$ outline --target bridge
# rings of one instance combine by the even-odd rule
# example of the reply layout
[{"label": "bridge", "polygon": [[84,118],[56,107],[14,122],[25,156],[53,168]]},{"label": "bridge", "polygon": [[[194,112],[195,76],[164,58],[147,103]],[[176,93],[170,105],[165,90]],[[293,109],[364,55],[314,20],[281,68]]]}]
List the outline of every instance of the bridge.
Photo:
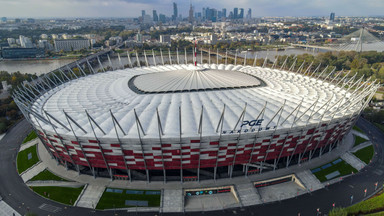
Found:
[{"label": "bridge", "polygon": [[323,49],[321,50],[336,51],[340,51],[335,47],[319,46],[315,45],[301,44],[291,44],[291,46],[296,47],[304,48],[308,48],[318,50]]},{"label": "bridge", "polygon": [[291,44],[292,46],[304,48],[320,49],[324,50],[333,51],[354,51],[358,52],[367,51],[376,51],[380,52],[384,51],[384,42],[369,32],[367,28],[364,27],[350,34],[338,39],[338,43],[332,44],[329,46],[322,46],[303,44]]}]

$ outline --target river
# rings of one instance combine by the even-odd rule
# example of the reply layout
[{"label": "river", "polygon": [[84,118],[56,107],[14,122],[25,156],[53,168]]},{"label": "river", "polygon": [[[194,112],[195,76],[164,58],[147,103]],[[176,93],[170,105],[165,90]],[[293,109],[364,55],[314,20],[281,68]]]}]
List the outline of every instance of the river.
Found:
[{"label": "river", "polygon": [[[74,59],[52,59],[48,60],[4,60],[0,61],[0,71],[7,71],[11,73],[14,72],[19,71],[22,73],[29,73],[33,74],[35,73],[38,75],[49,72],[74,61]],[[317,55],[317,52],[313,52],[312,50],[299,49],[295,48],[289,48],[282,51],[278,51],[274,50],[268,51],[248,52],[247,55],[248,59],[254,58],[257,53],[257,58],[264,58],[267,56],[273,62],[276,55],[298,55],[306,53],[311,54]],[[120,63],[117,58],[111,58],[111,62],[115,68],[120,66]],[[180,51],[179,55],[179,59],[180,63],[184,63],[184,52]],[[127,56],[121,58],[122,64],[127,66],[128,62]],[[153,65],[152,55],[147,55],[147,57],[149,64]],[[167,51],[164,51],[164,61],[167,62],[168,60],[168,55]],[[161,64],[161,58],[157,54],[156,59],[157,64]],[[188,55],[188,61],[191,62],[192,60],[192,56],[190,52]],[[243,57],[245,56],[245,52],[243,52],[238,54],[238,56]],[[177,62],[176,56],[172,56],[173,63]],[[106,61],[107,62],[103,62],[104,67],[108,66],[110,62]],[[200,63],[200,53],[199,51],[197,58],[198,63]],[[216,62],[216,58],[212,56],[211,60],[212,63]],[[207,53],[203,53],[204,59],[207,59],[208,57]],[[136,61],[136,57],[131,57],[132,61]],[[146,61],[142,56],[139,60]],[[98,70],[98,67],[94,68]]]},{"label": "river", "polygon": [[62,66],[72,62],[75,60],[73,59],[51,59],[47,60],[1,60],[0,63],[0,71],[7,71],[11,73],[19,71],[22,73],[28,73],[40,75],[40,74],[47,73]]}]

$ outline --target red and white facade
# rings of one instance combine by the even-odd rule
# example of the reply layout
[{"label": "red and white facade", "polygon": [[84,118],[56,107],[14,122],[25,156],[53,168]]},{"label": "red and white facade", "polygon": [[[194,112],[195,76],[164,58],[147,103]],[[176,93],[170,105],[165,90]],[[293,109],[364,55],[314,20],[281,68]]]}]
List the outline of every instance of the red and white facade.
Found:
[{"label": "red and white facade", "polygon": [[[28,85],[14,95],[15,101],[36,130],[44,145],[58,161],[80,171],[84,167],[97,176],[96,170],[107,172],[110,177],[125,175],[130,179],[141,178],[134,175],[139,172],[149,181],[156,169],[166,181],[169,172],[178,172],[181,180],[192,176],[198,179],[230,177],[257,173],[308,160],[331,150],[344,138],[375,91],[377,86],[367,82],[353,81],[347,77],[331,82],[326,82],[310,74],[303,74],[268,68],[232,65],[195,65],[178,64],[124,69],[92,74],[61,83],[58,75],[47,76]],[[36,97],[31,97],[29,91],[34,92]],[[348,84],[351,89],[344,88]]]}]

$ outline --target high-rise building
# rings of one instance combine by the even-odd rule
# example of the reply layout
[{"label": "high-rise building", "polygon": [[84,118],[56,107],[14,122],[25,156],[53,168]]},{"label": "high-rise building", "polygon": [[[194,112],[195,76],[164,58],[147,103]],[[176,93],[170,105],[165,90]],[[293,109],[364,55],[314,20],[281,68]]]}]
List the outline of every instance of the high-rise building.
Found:
[{"label": "high-rise building", "polygon": [[27,37],[20,35],[19,38],[21,47],[24,48],[33,48],[33,45],[31,39]]},{"label": "high-rise building", "polygon": [[249,8],[247,14],[246,19],[248,19],[248,20],[252,18],[252,12],[251,8]]},{"label": "high-rise building", "polygon": [[217,10],[212,8],[213,9],[209,8],[206,8],[205,11],[206,12],[205,16],[205,20],[215,22],[217,21]]},{"label": "high-rise building", "polygon": [[146,14],[145,10],[142,10],[142,16],[143,18]]},{"label": "high-rise building", "polygon": [[153,10],[153,20],[154,22],[158,22],[159,20],[159,16],[158,18],[157,11],[155,10]]},{"label": "high-rise building", "polygon": [[233,19],[238,19],[238,8],[234,8],[233,17]]},{"label": "high-rise building", "polygon": [[330,21],[334,21],[335,19],[335,13],[333,11],[330,15]]},{"label": "high-rise building", "polygon": [[240,14],[238,15],[238,19],[243,19],[244,17],[244,9],[242,8],[240,8]]},{"label": "high-rise building", "polygon": [[188,21],[191,23],[193,23],[194,19],[193,14],[193,8],[191,3],[190,5],[189,14]]},{"label": "high-rise building", "polygon": [[206,18],[206,8],[203,8],[202,11],[202,19],[205,20]]},{"label": "high-rise building", "polygon": [[217,35],[213,33],[210,35],[210,42],[213,46],[214,45],[217,43]]},{"label": "high-rise building", "polygon": [[172,18],[174,21],[177,20],[178,16],[178,12],[177,5],[174,1],[173,6],[173,14]]},{"label": "high-rise building", "polygon": [[1,20],[2,24],[3,23],[7,22],[7,18],[6,17],[2,17]]},{"label": "high-rise building", "polygon": [[234,19],[234,15],[232,11],[230,11],[228,18],[230,19]]},{"label": "high-rise building", "polygon": [[145,24],[149,24],[153,23],[153,20],[150,15],[144,15],[142,18],[142,22]]},{"label": "high-rise building", "polygon": [[227,11],[224,7],[222,10],[222,17],[226,18],[227,16]]},{"label": "high-rise building", "polygon": [[222,11],[217,11],[217,18],[219,21],[222,17]]},{"label": "high-rise building", "polygon": [[136,35],[136,42],[142,43],[143,41],[143,36],[140,32],[140,30]]},{"label": "high-rise building", "polygon": [[166,21],[166,16],[163,14],[159,14],[159,21],[163,23],[167,22]]}]

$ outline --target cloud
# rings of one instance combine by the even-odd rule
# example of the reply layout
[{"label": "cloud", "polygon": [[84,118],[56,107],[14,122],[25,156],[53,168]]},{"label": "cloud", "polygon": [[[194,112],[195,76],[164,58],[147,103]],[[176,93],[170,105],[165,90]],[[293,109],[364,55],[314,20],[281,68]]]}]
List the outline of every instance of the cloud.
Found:
[{"label": "cloud", "polygon": [[[168,16],[172,15],[173,9],[172,2],[178,3],[178,10],[184,17],[187,16],[189,8],[189,1],[185,0],[32,0],[0,0],[0,12],[1,16],[14,17],[136,17],[140,16],[142,10],[146,10],[149,15],[153,9]],[[380,0],[315,0],[277,0],[273,1],[267,0],[239,0],[235,1],[231,0],[192,0],[195,10],[199,12],[204,7],[216,8],[217,9],[227,8],[228,13],[235,7],[248,9],[251,8],[254,16],[327,16],[331,11],[336,12],[336,15],[351,16],[365,16],[382,14],[382,8],[384,8],[384,1]]]}]

